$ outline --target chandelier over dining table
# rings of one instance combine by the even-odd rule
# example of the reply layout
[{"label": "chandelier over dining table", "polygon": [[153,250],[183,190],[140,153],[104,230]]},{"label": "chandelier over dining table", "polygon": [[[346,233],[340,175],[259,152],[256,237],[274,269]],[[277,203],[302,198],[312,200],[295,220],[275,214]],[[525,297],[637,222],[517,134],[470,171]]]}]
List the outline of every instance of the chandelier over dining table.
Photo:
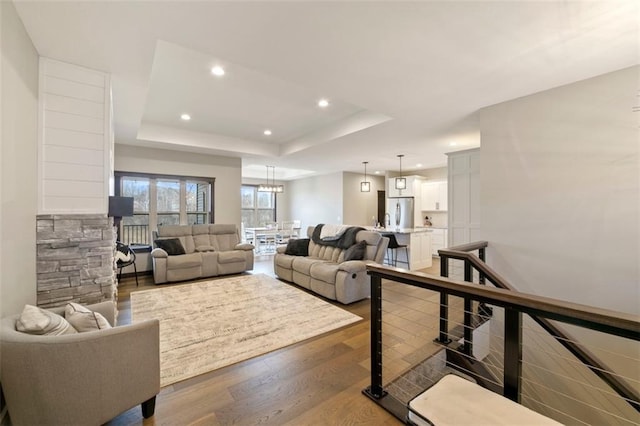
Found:
[{"label": "chandelier over dining table", "polygon": [[[260,184],[258,187],[258,192],[284,193],[284,186],[280,184],[275,184],[275,166],[271,166],[267,165],[267,175],[266,184]],[[269,169],[271,169],[273,178],[274,179],[270,180],[270,176]]]}]

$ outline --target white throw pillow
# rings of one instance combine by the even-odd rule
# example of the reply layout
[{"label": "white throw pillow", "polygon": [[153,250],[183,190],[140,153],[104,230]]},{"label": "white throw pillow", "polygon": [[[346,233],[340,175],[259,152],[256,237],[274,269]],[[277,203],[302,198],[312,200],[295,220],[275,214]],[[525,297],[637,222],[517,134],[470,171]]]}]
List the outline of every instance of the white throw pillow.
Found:
[{"label": "white throw pillow", "polygon": [[21,332],[37,335],[52,335],[75,334],[77,332],[65,318],[53,312],[36,307],[32,305],[25,305],[22,313],[16,322],[16,329]]},{"label": "white throw pillow", "polygon": [[82,305],[75,303],[68,303],[65,308],[65,317],[72,326],[79,332],[93,331],[112,328],[112,326],[104,316],[97,312],[94,312]]}]

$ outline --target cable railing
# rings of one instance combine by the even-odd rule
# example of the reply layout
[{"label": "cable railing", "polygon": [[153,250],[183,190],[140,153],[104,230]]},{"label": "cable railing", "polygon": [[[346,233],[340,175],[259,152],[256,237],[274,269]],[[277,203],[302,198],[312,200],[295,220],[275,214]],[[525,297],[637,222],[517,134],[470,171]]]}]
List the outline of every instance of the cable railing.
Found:
[{"label": "cable railing", "polygon": [[[446,367],[454,367],[456,373],[508,398],[565,423],[578,424],[640,424],[640,418],[637,414],[638,399],[630,385],[631,393],[623,395],[598,381],[590,372],[598,368],[623,383],[631,379],[633,386],[640,388],[640,378],[618,375],[606,367],[584,366],[563,343],[547,337],[547,330],[530,318],[535,317],[571,325],[587,331],[611,336],[637,346],[640,336],[640,322],[637,316],[486,286],[390,267],[371,264],[368,268],[372,286],[371,307],[371,384],[363,392],[401,420],[406,421],[408,402],[440,379],[434,371]],[[637,349],[627,361],[638,368]],[[568,337],[560,338],[584,349],[586,345]],[[551,361],[562,366],[560,374],[547,364]],[[445,346],[432,343],[434,337],[451,343]],[[445,329],[441,328],[443,308],[447,312]],[[487,282],[493,282],[489,278],[490,269],[482,269]],[[475,353],[485,351],[481,362]],[[569,384],[556,382],[556,378],[566,380]]]},{"label": "cable railing", "polygon": [[[624,380],[620,380],[615,374],[609,373],[610,369],[593,353],[575,342],[576,339],[565,330],[552,323],[549,319],[532,315],[532,319],[594,373],[604,381],[619,395],[627,400],[640,413],[640,395],[630,386]],[[473,282],[473,269],[477,270],[479,274],[479,283],[484,284],[488,281],[498,288],[516,292],[518,291],[505,279],[485,263],[485,250],[488,245],[487,241],[481,241],[438,250],[441,261],[441,276],[448,277],[449,263],[449,258],[464,261],[464,281]],[[467,302],[465,306],[469,312],[465,317],[465,329],[464,350],[465,354],[470,354],[472,344],[471,309]],[[441,320],[440,343],[447,343],[442,340],[442,336],[446,334],[447,320]],[[441,316],[446,318],[446,294],[441,301],[442,305]],[[477,256],[471,252],[476,250],[479,252]]]}]

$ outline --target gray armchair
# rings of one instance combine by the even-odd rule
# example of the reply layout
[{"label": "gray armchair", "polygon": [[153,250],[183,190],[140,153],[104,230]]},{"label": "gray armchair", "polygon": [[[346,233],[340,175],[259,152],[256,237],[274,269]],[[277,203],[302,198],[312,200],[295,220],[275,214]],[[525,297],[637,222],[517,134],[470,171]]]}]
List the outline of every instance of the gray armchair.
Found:
[{"label": "gray armchair", "polygon": [[[138,404],[142,405],[143,417],[148,418],[154,414],[155,399],[160,387],[159,352],[159,322],[155,320],[103,330],[56,336],[38,336],[17,332],[14,325],[19,315],[3,318],[0,327],[0,340],[1,362],[0,379],[13,425],[100,425]],[[113,326],[115,322],[115,307],[113,302],[104,302],[86,307],[102,314]],[[58,308],[52,310],[60,314],[63,310]]]}]

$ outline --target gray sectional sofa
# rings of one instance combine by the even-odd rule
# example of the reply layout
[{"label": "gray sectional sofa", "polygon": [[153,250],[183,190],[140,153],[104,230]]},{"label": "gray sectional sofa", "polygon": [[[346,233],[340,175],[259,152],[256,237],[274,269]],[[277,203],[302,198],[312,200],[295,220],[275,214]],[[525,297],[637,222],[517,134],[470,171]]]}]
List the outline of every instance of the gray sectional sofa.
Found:
[{"label": "gray sectional sofa", "polygon": [[351,260],[345,261],[345,253],[350,249],[325,245],[315,242],[313,236],[315,227],[311,226],[306,232],[309,239],[308,256],[286,254],[287,248],[283,246],[278,247],[274,259],[274,271],[279,278],[294,283],[329,299],[347,304],[370,297],[370,278],[366,272],[366,266],[370,263],[382,264],[389,239],[376,232],[364,230],[359,230],[355,235],[355,243],[366,242],[364,257],[362,260]]},{"label": "gray sectional sofa", "polygon": [[[167,225],[159,227],[154,233],[154,248],[151,254],[153,265],[154,280],[156,284],[229,274],[234,274],[253,269],[254,261],[254,246],[250,244],[241,244],[236,224],[206,224],[204,225]],[[169,253],[166,249],[160,248],[157,244],[173,243],[176,238],[180,241],[184,254]]]}]

